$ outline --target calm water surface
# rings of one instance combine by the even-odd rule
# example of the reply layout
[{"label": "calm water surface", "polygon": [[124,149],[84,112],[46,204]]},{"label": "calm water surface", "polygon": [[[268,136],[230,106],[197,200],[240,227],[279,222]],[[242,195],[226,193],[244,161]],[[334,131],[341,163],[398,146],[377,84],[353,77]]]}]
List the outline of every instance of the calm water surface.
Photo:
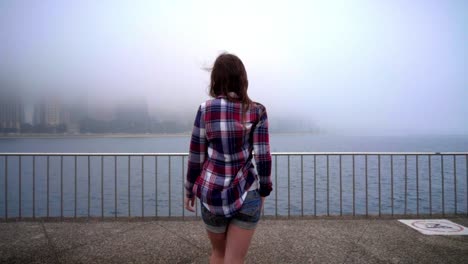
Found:
[{"label": "calm water surface", "polygon": [[[350,151],[354,152],[369,151],[406,151],[417,152],[432,151],[437,152],[460,151],[468,151],[468,136],[354,136],[337,136],[304,134],[278,135],[272,134],[271,139],[271,147],[273,152],[296,151],[300,152],[307,151]],[[187,152],[190,138],[186,136],[160,136],[162,137],[144,138],[102,138],[98,137],[64,138],[0,138],[0,152],[102,152],[110,153],[129,152],[137,153],[178,152]]]}]

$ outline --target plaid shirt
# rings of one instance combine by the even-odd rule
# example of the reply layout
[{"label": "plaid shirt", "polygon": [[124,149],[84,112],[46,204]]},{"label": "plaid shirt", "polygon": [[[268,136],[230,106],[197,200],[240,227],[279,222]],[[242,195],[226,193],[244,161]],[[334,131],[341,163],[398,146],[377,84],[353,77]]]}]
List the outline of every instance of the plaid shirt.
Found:
[{"label": "plaid shirt", "polygon": [[[241,207],[243,203],[243,196],[250,188],[255,181],[259,181],[259,194],[264,197],[269,195],[272,189],[271,174],[271,157],[269,144],[268,121],[265,106],[254,102],[244,116],[242,112],[242,104],[238,102],[231,102],[221,96],[210,100],[200,105],[195,120],[191,139],[185,188],[187,197],[191,199],[195,195],[204,203],[213,214],[229,217],[235,214]],[[255,161],[255,167],[252,161],[253,157]]]}]

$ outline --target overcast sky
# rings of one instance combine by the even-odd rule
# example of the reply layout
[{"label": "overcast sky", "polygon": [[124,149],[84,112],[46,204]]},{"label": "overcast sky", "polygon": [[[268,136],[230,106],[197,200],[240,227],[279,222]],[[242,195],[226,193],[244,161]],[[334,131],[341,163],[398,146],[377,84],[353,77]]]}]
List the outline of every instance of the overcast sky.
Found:
[{"label": "overcast sky", "polygon": [[109,104],[135,96],[145,96],[151,109],[166,109],[173,112],[194,113],[201,102],[206,99],[209,74],[202,68],[209,67],[220,52],[227,51],[238,55],[243,61],[248,72],[250,97],[266,105],[271,119],[292,116],[314,121],[325,130],[335,133],[372,134],[468,134],[468,1],[415,1],[380,0],[376,1],[201,1],[99,1],[1,0],[0,5],[0,79],[11,87],[21,87],[24,93],[32,98],[51,93],[75,100],[88,100],[92,103]]}]

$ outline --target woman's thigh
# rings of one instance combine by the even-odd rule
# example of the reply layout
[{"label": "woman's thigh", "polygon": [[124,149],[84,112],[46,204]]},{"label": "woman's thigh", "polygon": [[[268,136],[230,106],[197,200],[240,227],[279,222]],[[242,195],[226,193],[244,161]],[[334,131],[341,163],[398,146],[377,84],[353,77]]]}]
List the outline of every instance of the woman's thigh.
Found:
[{"label": "woman's thigh", "polygon": [[207,233],[213,249],[214,253],[224,256],[225,252],[226,244],[226,234],[228,233],[214,233],[208,230],[207,229]]},{"label": "woman's thigh", "polygon": [[248,251],[249,246],[254,233],[256,229],[245,229],[235,225],[229,225],[226,237],[225,255],[225,259],[232,261],[234,263],[238,262],[242,263]]}]

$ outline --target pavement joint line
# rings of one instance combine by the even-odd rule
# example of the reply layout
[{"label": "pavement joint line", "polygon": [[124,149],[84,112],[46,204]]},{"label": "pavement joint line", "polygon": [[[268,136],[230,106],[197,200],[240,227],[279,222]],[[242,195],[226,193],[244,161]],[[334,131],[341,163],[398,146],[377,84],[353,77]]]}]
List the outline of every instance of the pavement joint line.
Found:
[{"label": "pavement joint line", "polygon": [[[354,245],[358,245],[362,238],[366,232],[370,224],[370,221],[368,221],[361,234],[358,239],[354,244]],[[343,264],[347,263],[348,260],[351,253],[355,251],[355,247],[351,248],[346,254],[346,258],[343,262]]]},{"label": "pavement joint line", "polygon": [[52,250],[55,258],[56,263],[61,263],[58,256],[58,252],[56,247],[55,246],[55,245],[48,235],[45,227],[43,221],[40,222],[40,223],[49,246]]}]

